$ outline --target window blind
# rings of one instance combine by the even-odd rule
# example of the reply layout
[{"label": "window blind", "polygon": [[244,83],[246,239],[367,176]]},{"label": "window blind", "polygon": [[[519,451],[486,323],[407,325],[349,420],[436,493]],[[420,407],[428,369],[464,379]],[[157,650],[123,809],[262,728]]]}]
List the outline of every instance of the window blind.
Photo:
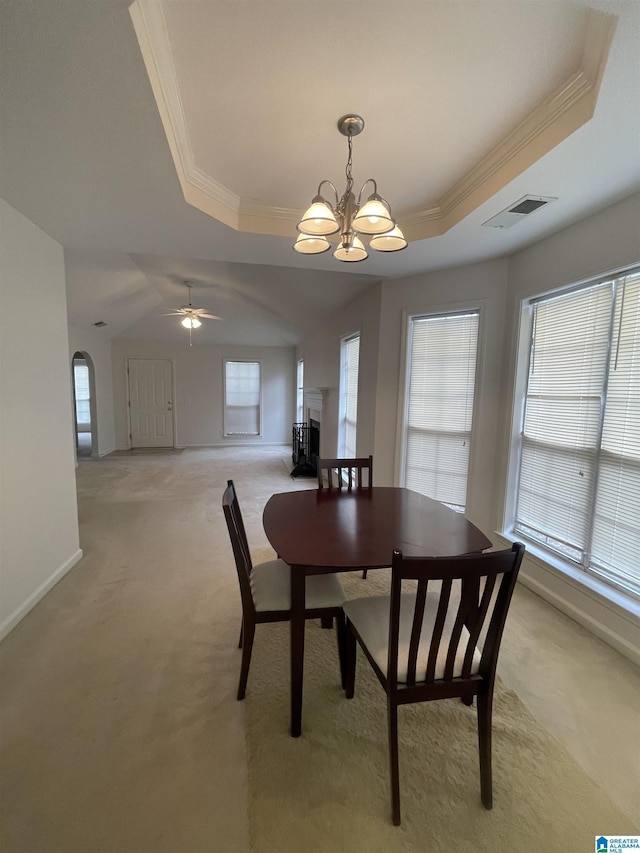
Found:
[{"label": "window blind", "polygon": [[640,592],[640,570],[637,557],[640,547],[640,274],[600,282],[562,295],[533,302],[533,327],[523,426],[515,530],[628,591]]},{"label": "window blind", "polygon": [[467,483],[472,426],[479,320],[479,312],[410,318],[408,400],[405,430],[404,482],[406,486],[462,511],[466,505]]},{"label": "window blind", "polygon": [[234,361],[225,361],[225,435],[260,435],[260,362]]},{"label": "window blind", "polygon": [[76,424],[84,426],[91,423],[90,406],[89,370],[87,364],[74,364],[75,401],[76,403]]},{"label": "window blind", "polygon": [[341,350],[342,369],[341,374],[342,385],[341,392],[341,409],[342,413],[340,454],[344,457],[351,458],[356,457],[357,435],[358,374],[359,368],[359,355],[360,335],[355,335],[343,340]]},{"label": "window blind", "polygon": [[298,423],[302,423],[304,416],[304,401],[303,390],[304,368],[304,362],[301,358],[297,363],[297,386],[296,409],[296,418]]}]

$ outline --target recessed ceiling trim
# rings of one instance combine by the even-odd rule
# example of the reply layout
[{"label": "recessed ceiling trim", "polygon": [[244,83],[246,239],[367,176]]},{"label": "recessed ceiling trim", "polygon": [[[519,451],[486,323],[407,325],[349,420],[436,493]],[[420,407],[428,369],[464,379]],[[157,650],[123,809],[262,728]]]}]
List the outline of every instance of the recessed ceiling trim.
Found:
[{"label": "recessed ceiling trim", "polygon": [[[471,213],[593,117],[601,81],[617,21],[616,15],[588,9],[580,67],[505,137],[461,179],[428,208],[396,213],[408,240],[417,240],[443,234]],[[204,172],[195,164],[162,5],[158,0],[135,0],[129,10],[185,199],[188,203],[238,231],[291,237],[301,212],[259,201],[245,200]]]}]

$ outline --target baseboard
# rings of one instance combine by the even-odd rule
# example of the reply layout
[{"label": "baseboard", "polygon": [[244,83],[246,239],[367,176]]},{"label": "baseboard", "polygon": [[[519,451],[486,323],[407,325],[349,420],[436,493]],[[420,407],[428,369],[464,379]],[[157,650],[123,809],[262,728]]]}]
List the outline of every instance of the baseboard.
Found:
[{"label": "baseboard", "polygon": [[[605,590],[603,584],[589,577],[582,580],[577,573],[572,574],[556,567],[535,551],[535,547],[528,545],[519,575],[519,582],[588,630],[635,664],[640,666],[640,621],[638,617],[638,607],[613,590]],[[511,541],[495,531],[494,535],[500,545],[510,545]]]},{"label": "baseboard", "polygon": [[265,442],[257,440],[227,440],[223,442],[203,444],[176,444],[176,449],[205,449],[210,448],[214,449],[228,447],[279,447],[291,449],[291,442]]},{"label": "baseboard", "polygon": [[617,632],[612,625],[598,619],[589,614],[574,603],[554,591],[527,572],[521,570],[519,580],[525,586],[587,629],[636,665],[640,666],[640,651],[638,646]]},{"label": "baseboard", "polygon": [[6,619],[0,625],[0,641],[4,639],[10,632],[30,611],[64,576],[71,568],[79,562],[83,555],[83,551],[79,549],[67,560],[45,581]]}]

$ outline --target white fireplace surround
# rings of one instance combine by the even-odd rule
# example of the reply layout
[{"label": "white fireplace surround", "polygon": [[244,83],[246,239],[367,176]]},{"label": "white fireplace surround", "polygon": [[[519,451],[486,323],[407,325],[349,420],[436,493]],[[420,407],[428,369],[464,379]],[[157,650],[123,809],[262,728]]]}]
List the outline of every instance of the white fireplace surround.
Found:
[{"label": "white fireplace surround", "polygon": [[304,410],[306,413],[305,421],[308,425],[312,419],[321,424],[324,404],[330,388],[324,388],[303,388],[303,392]]}]

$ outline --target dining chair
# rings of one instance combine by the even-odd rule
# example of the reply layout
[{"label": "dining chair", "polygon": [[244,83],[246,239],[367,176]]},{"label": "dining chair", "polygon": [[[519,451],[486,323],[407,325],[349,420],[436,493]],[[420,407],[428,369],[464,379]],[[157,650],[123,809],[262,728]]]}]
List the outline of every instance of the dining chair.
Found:
[{"label": "dining chair", "polygon": [[[290,589],[290,566],[281,559],[277,559],[253,565],[238,499],[233,480],[229,480],[223,495],[222,503],[238,574],[242,605],[242,627],[239,646],[243,649],[237,700],[243,700],[245,695],[256,625],[261,623],[290,621],[291,602]],[[335,574],[307,576],[305,590],[306,598],[305,619],[335,620],[342,687],[345,687],[345,641],[346,637],[345,620],[342,607],[345,597],[342,586]]]},{"label": "dining chair", "polygon": [[348,600],[344,605],[347,622],[346,658],[346,697],[352,699],[355,691],[356,641],[360,644],[387,696],[392,815],[394,825],[401,824],[400,801],[397,710],[400,705],[457,697],[469,706],[477,696],[477,713],[481,798],[486,809],[493,808],[491,758],[492,704],[498,654],[504,626],[524,551],[524,545],[516,541],[511,548],[503,551],[451,557],[404,557],[400,550],[393,553],[391,595]]},{"label": "dining chair", "polygon": [[[358,489],[373,489],[373,458],[370,454],[369,457],[349,458],[322,458],[318,457],[316,461],[319,491],[327,488],[330,492],[334,489],[352,491],[354,487]],[[366,579],[368,570],[364,569],[361,578]]]},{"label": "dining chair", "polygon": [[317,458],[316,462],[318,479],[318,486],[320,490],[326,488],[330,491],[334,489],[352,491],[353,488],[366,488],[371,489],[373,484],[373,463],[372,454],[368,457],[352,458]]}]

